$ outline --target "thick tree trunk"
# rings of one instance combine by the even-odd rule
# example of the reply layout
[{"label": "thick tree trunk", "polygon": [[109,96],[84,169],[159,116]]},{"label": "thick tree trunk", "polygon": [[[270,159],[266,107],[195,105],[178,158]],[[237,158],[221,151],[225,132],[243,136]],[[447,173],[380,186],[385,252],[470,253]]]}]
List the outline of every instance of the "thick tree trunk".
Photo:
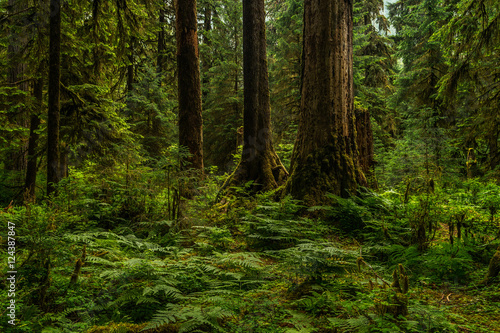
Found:
[{"label": "thick tree trunk", "polygon": [[269,89],[266,50],[265,16],[264,5],[264,0],[243,0],[243,41],[244,107],[243,148],[241,160],[235,171],[226,182],[224,186],[231,185],[239,185],[246,182],[253,181],[255,191],[263,191],[273,189],[284,183],[288,174],[274,150],[272,143]]},{"label": "thick tree trunk", "polygon": [[338,195],[347,196],[355,192],[358,182],[367,183],[359,166],[355,136],[353,90],[352,45],[353,29],[352,14],[352,0],[304,0],[304,24],[303,53],[304,57],[301,108],[299,128],[291,163],[291,176],[287,184],[286,192],[310,205],[320,204],[325,201],[324,194],[328,192]]},{"label": "thick tree trunk", "polygon": [[202,119],[201,88],[199,62],[197,28],[197,23],[196,0],[176,0],[176,26],[177,48],[178,88],[179,110],[179,145],[187,148],[191,156],[181,163],[181,169],[195,168],[193,169],[203,170],[203,150]]},{"label": "thick tree trunk", "polygon": [[25,184],[25,190],[27,197],[31,200],[35,200],[35,199],[37,168],[37,163],[36,152],[39,136],[36,131],[37,131],[40,124],[40,120],[39,115],[43,106],[43,78],[39,78],[34,82],[33,94],[36,100],[36,113],[31,115],[30,130],[30,135],[28,145],[28,157]]},{"label": "thick tree trunk", "polygon": [[55,186],[61,178],[60,174],[59,151],[59,132],[60,110],[60,45],[61,25],[60,0],[50,0],[49,45],[50,49],[49,54],[49,75],[48,98],[47,151],[47,196],[55,191]]}]

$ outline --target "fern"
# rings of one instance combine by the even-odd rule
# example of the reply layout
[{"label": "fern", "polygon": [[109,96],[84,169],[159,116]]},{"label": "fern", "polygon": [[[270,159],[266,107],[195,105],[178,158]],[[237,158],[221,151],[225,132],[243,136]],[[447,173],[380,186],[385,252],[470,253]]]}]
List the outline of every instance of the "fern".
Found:
[{"label": "fern", "polygon": [[275,252],[282,257],[288,267],[297,274],[313,278],[318,278],[324,273],[343,273],[348,269],[353,268],[357,255],[356,251],[350,251],[341,249],[328,242],[324,243],[307,242],[285,250]]},{"label": "fern", "polygon": [[179,297],[180,297],[181,293],[178,289],[173,286],[174,282],[163,277],[159,278],[161,279],[158,279],[153,287],[147,287],[143,289],[143,291],[142,295],[145,296],[153,295],[153,296],[158,294],[161,293],[166,297],[175,299]]},{"label": "fern", "polygon": [[216,253],[215,255],[217,264],[221,264],[228,267],[237,268],[241,268],[245,270],[257,270],[261,269],[262,262],[259,257],[257,253],[251,252],[243,252],[241,253],[226,253],[222,254]]},{"label": "fern", "polygon": [[86,263],[90,263],[99,264],[111,267],[117,267],[121,266],[121,264],[116,262],[113,262],[109,260],[103,258],[90,255],[91,256],[87,256],[85,261]]},{"label": "fern", "polygon": [[220,325],[218,321],[233,315],[233,313],[216,306],[203,307],[200,305],[188,305],[184,306],[173,304],[168,304],[163,311],[162,309],[156,313],[153,318],[142,331],[149,329],[154,329],[166,324],[175,323],[181,323],[179,329],[179,333],[206,332],[201,330],[204,327],[209,328],[211,332],[226,332]]}]

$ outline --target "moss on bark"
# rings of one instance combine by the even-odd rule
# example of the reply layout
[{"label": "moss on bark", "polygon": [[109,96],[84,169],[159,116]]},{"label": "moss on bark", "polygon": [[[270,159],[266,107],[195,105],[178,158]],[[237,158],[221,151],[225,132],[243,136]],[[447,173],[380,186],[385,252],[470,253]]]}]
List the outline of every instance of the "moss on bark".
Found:
[{"label": "moss on bark", "polygon": [[219,195],[223,193],[232,186],[240,186],[253,180],[252,192],[272,190],[283,184],[288,175],[272,145],[270,101],[266,49],[265,18],[264,0],[243,0],[243,54],[244,90],[244,108],[243,147],[241,160],[233,173],[226,181]]},{"label": "moss on bark", "polygon": [[358,183],[365,186],[366,180],[359,165],[354,109],[352,54],[353,50],[352,41],[352,1],[343,0],[334,2],[326,0],[313,1],[307,0],[304,3],[304,50],[302,96],[299,128],[291,163],[290,176],[284,192],[289,193],[295,198],[304,201],[306,205],[320,205],[327,202],[326,192],[345,197],[355,193]]},{"label": "moss on bark", "polygon": [[500,273],[500,247],[499,247],[491,259],[489,265],[488,272],[486,278],[484,282],[488,283],[493,279],[497,277]]}]

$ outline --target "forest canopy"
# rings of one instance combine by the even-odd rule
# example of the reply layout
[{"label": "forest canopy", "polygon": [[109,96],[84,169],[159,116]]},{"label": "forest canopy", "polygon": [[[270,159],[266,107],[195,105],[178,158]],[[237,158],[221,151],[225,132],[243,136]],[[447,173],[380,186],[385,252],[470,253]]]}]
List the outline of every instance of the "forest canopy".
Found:
[{"label": "forest canopy", "polygon": [[383,332],[500,332],[500,63],[500,1],[491,0],[161,0],[0,0],[0,222],[1,314],[0,331],[5,332]]}]

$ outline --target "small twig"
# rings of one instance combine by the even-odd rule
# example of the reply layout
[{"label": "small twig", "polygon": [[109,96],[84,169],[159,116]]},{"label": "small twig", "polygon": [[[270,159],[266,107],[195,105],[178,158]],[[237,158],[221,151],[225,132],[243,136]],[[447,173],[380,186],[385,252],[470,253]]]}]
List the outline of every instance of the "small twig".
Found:
[{"label": "small twig", "polygon": [[358,259],[365,265],[370,268],[373,274],[378,278],[385,284],[390,287],[391,285],[391,284],[384,280],[374,269],[374,268],[361,257]]},{"label": "small twig", "polygon": [[15,82],[11,82],[0,85],[2,87],[13,87],[20,84],[34,80],[34,78],[30,77],[29,78],[23,79]]},{"label": "small twig", "polygon": [[36,7],[31,6],[31,7],[26,8],[17,12],[11,13],[4,16],[0,21],[2,21],[6,20],[11,17],[16,16],[23,13],[24,12],[28,11],[35,8]]}]

